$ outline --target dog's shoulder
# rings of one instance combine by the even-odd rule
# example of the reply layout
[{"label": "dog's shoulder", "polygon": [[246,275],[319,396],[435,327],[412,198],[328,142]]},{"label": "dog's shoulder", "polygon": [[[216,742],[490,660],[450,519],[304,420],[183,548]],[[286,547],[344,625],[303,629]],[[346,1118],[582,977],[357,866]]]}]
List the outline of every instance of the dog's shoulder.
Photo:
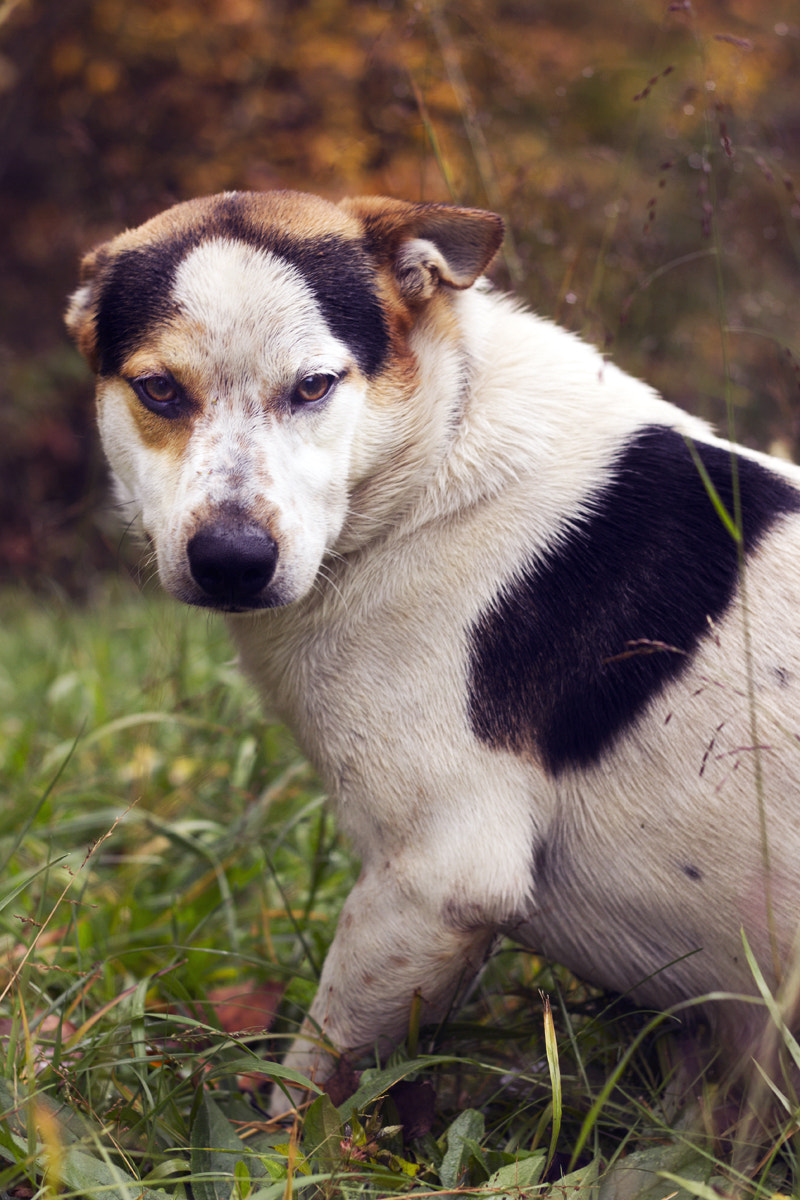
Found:
[{"label": "dog's shoulder", "polygon": [[603,482],[585,495],[581,515],[554,531],[550,543],[523,558],[471,627],[470,716],[475,734],[487,744],[536,753],[550,772],[595,764],[642,715],[650,699],[687,670],[700,643],[736,600],[743,557],[751,556],[785,519],[800,512],[800,493],[794,481],[754,457],[734,453],[724,444],[690,439],[672,427],[655,425],[642,427],[623,440]]}]

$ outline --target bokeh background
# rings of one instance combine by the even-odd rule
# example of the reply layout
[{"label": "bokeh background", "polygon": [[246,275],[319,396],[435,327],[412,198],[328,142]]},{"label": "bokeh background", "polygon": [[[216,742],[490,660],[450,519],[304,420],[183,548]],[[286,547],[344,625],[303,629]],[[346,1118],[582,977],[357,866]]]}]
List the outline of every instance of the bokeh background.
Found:
[{"label": "bokeh background", "polygon": [[499,210],[510,232],[494,276],[545,313],[584,335],[677,401],[723,425],[732,411],[740,440],[793,456],[800,447],[800,341],[797,328],[800,233],[800,15],[792,0],[447,0],[0,0],[0,583],[23,583],[85,597],[103,573],[131,559],[111,519],[93,421],[90,379],[60,324],[65,296],[76,283],[78,258],[90,246],[175,201],[221,189],[286,187],[317,191],[331,198],[379,191],[413,199],[451,200]]}]

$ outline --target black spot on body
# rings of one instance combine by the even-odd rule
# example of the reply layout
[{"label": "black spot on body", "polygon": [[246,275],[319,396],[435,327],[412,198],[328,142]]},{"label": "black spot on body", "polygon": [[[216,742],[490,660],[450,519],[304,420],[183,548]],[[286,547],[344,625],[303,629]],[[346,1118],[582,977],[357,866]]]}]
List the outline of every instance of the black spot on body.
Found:
[{"label": "black spot on body", "polygon": [[150,331],[177,315],[172,291],[179,262],[202,243],[219,237],[240,241],[276,255],[297,268],[313,291],[324,317],[334,334],[352,349],[361,370],[371,376],[385,363],[389,347],[388,326],[374,286],[374,269],[365,243],[334,234],[308,239],[294,237],[258,218],[249,195],[245,193],[229,195],[203,218],[170,237],[119,254],[112,263],[102,283],[98,307],[97,328],[101,375],[118,375],[124,361],[133,349],[145,342]]},{"label": "black spot on body", "polygon": [[[591,516],[568,529],[558,546],[525,565],[516,581],[505,589],[473,626],[469,710],[475,736],[493,747],[539,754],[550,773],[595,764],[644,710],[650,698],[683,671],[700,639],[708,632],[708,619],[717,620],[733,598],[738,576],[738,547],[715,510],[682,436],[666,427],[647,427],[622,448],[610,481],[592,498]],[[800,494],[789,483],[752,460],[736,456],[745,550],[751,552],[779,515],[800,510]],[[697,451],[727,512],[734,513],[731,453],[720,447],[696,444]]]},{"label": "black spot on body", "polygon": [[697,881],[702,881],[703,877],[702,871],[697,867],[691,864],[687,864],[682,867],[683,872],[690,880]]}]

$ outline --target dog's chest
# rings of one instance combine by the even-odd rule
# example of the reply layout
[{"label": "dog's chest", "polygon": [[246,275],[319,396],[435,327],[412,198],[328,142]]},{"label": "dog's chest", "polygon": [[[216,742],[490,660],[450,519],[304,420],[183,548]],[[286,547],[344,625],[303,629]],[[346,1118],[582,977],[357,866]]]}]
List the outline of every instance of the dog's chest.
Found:
[{"label": "dog's chest", "polygon": [[242,666],[256,685],[267,707],[287,724],[324,779],[345,820],[390,821],[392,836],[403,837],[408,826],[417,824],[431,799],[452,788],[452,754],[475,745],[465,701],[468,655],[465,617],[459,615],[459,594],[452,595],[449,620],[443,610],[446,598],[433,594],[431,577],[422,569],[391,586],[376,586],[382,569],[377,562],[366,569],[342,572],[337,580],[301,604],[263,614],[261,618],[231,621],[231,630],[238,647]]}]

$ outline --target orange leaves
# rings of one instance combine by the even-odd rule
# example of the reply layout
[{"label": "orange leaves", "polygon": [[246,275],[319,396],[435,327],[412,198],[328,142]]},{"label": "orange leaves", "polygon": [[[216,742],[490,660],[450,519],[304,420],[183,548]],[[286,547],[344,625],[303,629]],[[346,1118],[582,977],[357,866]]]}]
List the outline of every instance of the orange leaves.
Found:
[{"label": "orange leaves", "polygon": [[[31,412],[31,434],[0,437],[0,562],[62,572],[86,555],[59,525],[57,553],[36,530],[53,527],[58,502],[77,507],[90,473],[89,412],[77,380],[63,378],[60,310],[81,250],[121,227],[135,224],[176,200],[232,188],[299,188],[332,196],[375,192],[496,207],[504,213],[516,251],[507,274],[544,313],[557,314],[613,352],[627,368],[689,402],[697,392],[719,393],[718,318],[712,272],[672,270],[707,244],[713,217],[723,220],[731,319],[747,329],[780,308],[769,328],[778,343],[795,344],[790,312],[795,287],[799,176],[793,118],[800,102],[796,31],[778,0],[741,0],[709,6],[646,0],[624,7],[612,0],[533,4],[515,0],[162,0],[25,0],[3,23],[0,86],[7,115],[0,150],[5,185],[0,196],[0,320],[8,362],[0,413]],[[794,415],[796,380],[760,338],[736,346],[743,379],[775,391],[769,422],[754,414],[747,436],[769,443]],[[62,467],[36,445],[42,408],[80,437],[86,461]],[[33,371],[45,390],[39,400],[25,384]],[[38,498],[42,479],[50,480],[46,511]],[[21,511],[21,491],[37,513]]]}]

